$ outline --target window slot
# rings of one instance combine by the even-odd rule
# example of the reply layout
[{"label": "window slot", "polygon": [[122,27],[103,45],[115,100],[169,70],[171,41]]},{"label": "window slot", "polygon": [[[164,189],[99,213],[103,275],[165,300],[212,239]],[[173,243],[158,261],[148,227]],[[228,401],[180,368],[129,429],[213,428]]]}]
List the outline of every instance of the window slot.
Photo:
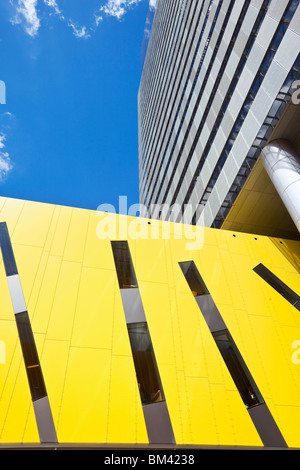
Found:
[{"label": "window slot", "polygon": [[246,407],[249,408],[262,404],[264,401],[256,385],[253,380],[249,371],[232,338],[228,330],[225,330],[212,333],[215,341],[226,365]]},{"label": "window slot", "polygon": [[133,323],[127,325],[136,373],[142,404],[144,405],[152,403],[164,401],[164,395],[159,375],[156,361],[150,336],[147,324],[143,322]]},{"label": "window slot", "polygon": [[180,262],[179,264],[185,277],[188,284],[192,292],[195,297],[201,295],[206,295],[210,294],[203,280],[200,275],[198,270],[195,265],[196,264],[192,261],[189,261],[185,262]]},{"label": "window slot", "polygon": [[130,252],[127,241],[111,241],[111,244],[115,263],[118,279],[120,289],[131,288],[137,288],[138,286],[135,274],[131,257]]},{"label": "window slot", "polygon": [[0,222],[0,242],[3,260],[4,265],[6,273],[6,276],[10,276],[13,275],[18,274],[18,272],[15,260],[8,231],[6,222],[2,222],[1,224]]},{"label": "window slot", "polygon": [[297,294],[267,268],[261,263],[253,269],[259,276],[263,279],[272,287],[282,296],[297,309],[300,311],[300,296]]},{"label": "window slot", "polygon": [[20,342],[30,390],[39,436],[41,442],[48,442],[57,443],[57,437],[49,401],[36,347],[33,333],[19,277],[16,263],[9,234],[6,222],[4,222],[0,224],[0,245],[9,289]]},{"label": "window slot", "polygon": [[[193,261],[179,263],[188,284],[192,292],[195,297],[207,295],[211,302],[198,303],[199,306],[220,352],[245,405],[248,408],[264,403],[264,401],[254,381],[225,324],[204,282],[201,277],[196,265]],[[222,329],[219,328],[222,324]]]},{"label": "window slot", "polygon": [[[179,263],[185,277],[194,295],[199,308],[213,337],[221,355],[248,412],[264,445],[278,447],[286,447],[286,443],[261,394],[236,345],[228,330],[218,309],[214,301],[202,279],[193,261],[189,261]],[[202,286],[202,293],[200,293],[197,282]]]},{"label": "window slot", "polygon": [[119,284],[127,328],[135,370],[136,377],[149,441],[150,444],[156,443],[163,444],[170,443],[175,444],[175,438],[161,381],[147,322],[130,252],[128,242],[126,241],[111,241],[112,248]]},{"label": "window slot", "polygon": [[41,369],[34,339],[30,323],[29,317],[27,312],[23,312],[16,315],[15,316],[22,350],[32,399],[34,401],[47,396],[46,389]]}]

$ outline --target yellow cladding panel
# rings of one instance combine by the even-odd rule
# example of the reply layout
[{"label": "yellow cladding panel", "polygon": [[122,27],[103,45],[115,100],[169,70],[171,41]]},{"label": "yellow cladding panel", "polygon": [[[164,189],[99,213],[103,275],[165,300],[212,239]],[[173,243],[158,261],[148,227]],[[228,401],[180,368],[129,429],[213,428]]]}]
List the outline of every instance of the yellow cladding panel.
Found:
[{"label": "yellow cladding panel", "polygon": [[112,252],[110,246],[110,241],[107,239],[101,240],[101,244],[97,234],[97,227],[101,219],[100,215],[96,212],[89,212],[89,221],[87,229],[86,241],[83,260],[83,265],[87,267],[115,270],[113,257]]},{"label": "yellow cladding panel", "polygon": [[[7,288],[7,283],[5,271],[3,265],[2,259],[1,257],[0,268],[0,296],[1,300],[0,307],[0,320],[11,320],[13,316],[13,310],[11,302],[11,300],[9,292]],[[0,338],[1,340],[1,336],[0,334]]]},{"label": "yellow cladding panel", "polygon": [[135,256],[135,268],[138,279],[142,281],[150,281],[150,282],[154,280],[158,283],[168,283],[168,273],[166,267],[166,257],[165,242],[160,240],[153,240],[150,245],[147,240],[140,240],[139,243],[136,243]]},{"label": "yellow cladding panel", "polygon": [[61,258],[54,256],[47,256],[46,252],[47,257],[43,272],[43,276],[39,288],[33,312],[30,308],[30,303],[29,306],[29,310],[33,315],[32,322],[32,326],[35,331],[44,333],[47,331],[53,303],[58,283],[61,266]]},{"label": "yellow cladding panel", "polygon": [[[5,357],[4,364],[0,364],[0,395],[1,399],[0,414],[0,443],[4,443],[15,442],[19,443],[26,442],[37,442],[39,441],[35,420],[29,419],[32,409],[29,387],[23,362],[21,349],[19,344],[16,326],[14,317],[12,320],[6,320],[0,321],[1,340],[5,345]],[[37,341],[39,344],[40,337]]]},{"label": "yellow cladding panel", "polygon": [[[300,327],[299,312],[252,270],[261,262],[299,295],[300,246],[298,242],[210,229],[198,229],[198,249],[191,245],[193,230],[184,230],[182,225],[135,219],[110,214],[108,220],[114,224],[105,226],[112,239],[128,239],[141,295],[177,444],[263,446],[261,441],[179,266],[179,262],[193,259],[285,439],[289,446],[300,447],[299,427],[300,411]],[[123,307],[109,238],[102,237],[104,213],[4,198],[0,198],[0,221],[6,221],[12,239],[15,256],[37,346],[59,443],[148,443],[148,438],[140,400]],[[0,359],[0,443],[39,442],[33,408],[2,258],[0,264],[0,352],[5,350]],[[129,237],[123,227],[130,228],[131,236],[138,225],[140,238]]]},{"label": "yellow cladding panel", "polygon": [[21,214],[22,210],[26,203],[26,201],[15,199],[5,198],[1,198],[2,202],[0,212],[0,222],[6,222],[10,231],[12,236],[15,228]]},{"label": "yellow cladding panel", "polygon": [[36,279],[39,268],[42,258],[42,248],[28,245],[14,245],[14,252],[16,260],[17,266],[21,281],[22,287],[27,303],[28,304],[30,300],[33,290],[36,284]]},{"label": "yellow cladding panel", "polygon": [[34,202],[26,202],[21,212],[12,235],[12,242],[16,244],[21,244],[44,247],[54,211],[54,206],[47,204],[41,204]]},{"label": "yellow cladding panel", "polygon": [[89,220],[89,211],[77,209],[73,209],[66,240],[66,244],[64,250],[64,259],[68,261],[82,262],[86,240],[87,231]]},{"label": "yellow cladding panel", "polygon": [[70,350],[70,345],[69,341],[53,340],[46,339],[39,353],[41,364],[42,362],[42,369],[47,389],[54,421],[56,429],[58,425],[65,384],[65,380]]},{"label": "yellow cladding panel", "polygon": [[[68,207],[58,207],[59,214],[56,218],[54,224],[55,222],[55,231],[52,236],[52,240],[50,244],[50,254],[54,256],[58,256],[62,257],[63,256],[70,225],[72,216],[72,208]],[[49,249],[48,245],[46,249]]]},{"label": "yellow cladding panel", "polygon": [[170,332],[171,334],[173,327],[171,314],[162,316],[160,312],[170,312],[169,291],[168,287],[166,284],[139,282],[139,283],[140,290],[144,305],[145,314],[149,327],[152,341],[154,345],[156,357],[160,363],[174,363],[174,347],[172,339],[173,335],[169,334],[162,335],[160,331]]},{"label": "yellow cladding panel", "polygon": [[61,442],[106,442],[109,416],[109,401],[111,358],[111,354],[110,350],[90,348],[72,348],[70,350],[65,380],[63,397],[58,425],[58,437]]},{"label": "yellow cladding panel", "polygon": [[117,356],[113,355],[111,364],[110,377],[111,382],[110,385],[109,408],[108,412],[109,416],[107,428],[107,442],[112,443],[120,442],[133,444],[137,442],[148,443],[148,439],[143,414],[142,407],[139,398],[139,393],[135,375],[132,357],[128,356]]},{"label": "yellow cladding panel", "polygon": [[70,340],[71,338],[75,313],[81,272],[81,265],[78,263],[62,261],[57,281],[57,284],[54,296],[52,300],[52,305],[47,332],[47,336],[49,339],[62,340]]},{"label": "yellow cladding panel", "polygon": [[82,268],[80,283],[78,289],[77,305],[73,323],[72,342],[73,346],[90,348],[91,347],[112,349],[112,336],[114,305],[113,301],[117,282],[114,272],[91,268]]}]

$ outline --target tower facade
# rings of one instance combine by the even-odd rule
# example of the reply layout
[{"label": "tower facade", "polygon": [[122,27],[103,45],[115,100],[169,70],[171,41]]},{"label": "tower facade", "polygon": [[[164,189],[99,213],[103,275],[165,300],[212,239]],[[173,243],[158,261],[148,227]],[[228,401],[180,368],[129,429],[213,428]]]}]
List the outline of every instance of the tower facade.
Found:
[{"label": "tower facade", "polygon": [[[298,0],[202,0],[159,0],[157,7],[142,73],[138,97],[139,123],[139,153],[140,203],[152,216],[151,208],[159,204],[163,209],[154,214],[171,221],[169,207],[177,206],[180,210],[174,217],[179,221],[219,228],[223,226],[249,176],[258,162],[262,150],[272,138],[289,105],[293,106],[292,97],[300,77],[299,72],[300,32],[299,28],[300,8]],[[277,229],[293,230],[294,226],[284,212],[281,197],[274,204],[264,202],[264,212],[258,226],[251,228],[250,217],[245,231],[264,232],[281,235],[271,222],[267,229],[264,224],[271,206],[277,205]],[[285,139],[287,131],[295,123],[293,119],[283,123],[279,137]],[[287,137],[298,150],[299,125],[293,135]],[[279,227],[280,211],[285,222]],[[190,209],[182,220],[187,205]],[[235,217],[236,228],[240,221]]]}]

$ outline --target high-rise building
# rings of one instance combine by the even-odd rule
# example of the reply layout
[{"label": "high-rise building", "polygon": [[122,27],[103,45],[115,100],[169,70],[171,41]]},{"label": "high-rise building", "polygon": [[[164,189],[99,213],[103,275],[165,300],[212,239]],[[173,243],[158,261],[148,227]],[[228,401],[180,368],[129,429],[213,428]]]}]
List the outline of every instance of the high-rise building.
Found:
[{"label": "high-rise building", "polygon": [[[0,448],[100,449],[110,453],[107,463],[128,464],[131,460],[111,462],[117,449],[162,451],[161,465],[170,453],[169,463],[196,464],[196,450],[206,448],[259,449],[263,448],[300,449],[300,288],[299,200],[299,110],[297,86],[299,45],[299,1],[199,1],[159,0],[156,11],[151,10],[147,22],[148,31],[154,18],[152,32],[143,42],[143,73],[139,99],[141,201],[155,209],[150,218],[105,212],[88,210],[0,197]],[[181,207],[191,200],[203,208],[202,212],[171,212],[172,204]],[[187,214],[192,218],[185,224],[160,219],[182,217]],[[196,223],[205,212],[204,226]]]},{"label": "high-rise building", "polygon": [[[144,64],[138,96],[139,126],[139,154],[140,202],[150,216],[196,224],[291,238],[299,238],[300,222],[299,191],[300,179],[299,134],[300,108],[297,93],[300,77],[300,0],[158,0]],[[276,155],[285,155],[285,166],[289,165],[294,173],[292,179],[270,171],[270,161]],[[289,193],[285,190],[298,178],[298,182]],[[175,205],[179,211],[167,211]],[[278,174],[282,188],[276,184]]]}]

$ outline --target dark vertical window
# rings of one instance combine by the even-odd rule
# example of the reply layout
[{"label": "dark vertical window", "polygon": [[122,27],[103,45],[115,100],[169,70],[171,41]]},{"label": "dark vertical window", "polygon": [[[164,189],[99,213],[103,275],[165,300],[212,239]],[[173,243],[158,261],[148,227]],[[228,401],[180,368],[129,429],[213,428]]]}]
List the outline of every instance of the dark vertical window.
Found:
[{"label": "dark vertical window", "polygon": [[18,274],[18,272],[13,251],[12,248],[6,222],[2,222],[1,224],[0,222],[0,242],[3,260],[4,265],[6,273],[6,276],[10,276],[13,275]]},{"label": "dark vertical window", "polygon": [[134,288],[138,287],[138,286],[134,270],[129,248],[127,241],[111,241],[111,244],[115,263],[119,284],[120,289],[129,288]]},{"label": "dark vertical window", "polygon": [[[15,313],[15,317],[22,351],[28,379],[32,400],[35,401],[48,395],[47,394],[45,385],[40,365],[37,351],[28,313],[25,307],[23,312],[19,312]],[[0,244],[2,253],[3,261],[8,279],[17,275],[18,277],[18,271],[9,234],[6,222],[2,222],[0,225]]]},{"label": "dark vertical window", "polygon": [[140,393],[142,404],[147,404],[157,402],[164,401],[164,396],[152,344],[147,324],[142,322],[137,323],[132,323],[127,325],[136,373]]},{"label": "dark vertical window", "polygon": [[239,392],[244,403],[247,408],[262,404],[264,401],[240,353],[223,320],[221,315],[216,306],[193,260],[179,263],[187,282],[192,292],[195,297],[204,296],[210,299],[210,301],[201,303],[200,308],[223,359]]},{"label": "dark vertical window", "polygon": [[228,330],[225,330],[212,333],[215,341],[227,367],[235,384],[246,407],[248,408],[265,403],[247,368],[233,340],[230,335]]},{"label": "dark vertical window", "polygon": [[300,310],[300,296],[297,294],[284,283],[267,268],[262,264],[260,264],[254,268],[254,271],[272,287],[282,296],[297,309]]},{"label": "dark vertical window", "polygon": [[35,401],[48,395],[47,394],[45,385],[41,369],[34,339],[30,323],[29,317],[27,312],[23,312],[16,315],[15,316],[22,350],[27,374],[29,384],[32,398],[33,401]]},{"label": "dark vertical window", "polygon": [[188,262],[183,262],[179,263],[188,284],[194,296],[209,294],[209,292],[196,267],[194,262],[192,261],[186,261]]},{"label": "dark vertical window", "polygon": [[139,390],[147,431],[149,443],[175,443],[175,439],[159,372],[148,326],[142,302],[127,240],[126,241],[111,241],[112,249],[118,278],[125,316],[137,383]]},{"label": "dark vertical window", "polygon": [[33,334],[21,286],[12,246],[6,222],[0,224],[0,245],[7,278],[8,285],[14,310],[14,315],[17,327],[20,342],[32,400],[35,414],[36,422],[41,442],[53,442],[57,443],[57,436],[45,385]]}]

